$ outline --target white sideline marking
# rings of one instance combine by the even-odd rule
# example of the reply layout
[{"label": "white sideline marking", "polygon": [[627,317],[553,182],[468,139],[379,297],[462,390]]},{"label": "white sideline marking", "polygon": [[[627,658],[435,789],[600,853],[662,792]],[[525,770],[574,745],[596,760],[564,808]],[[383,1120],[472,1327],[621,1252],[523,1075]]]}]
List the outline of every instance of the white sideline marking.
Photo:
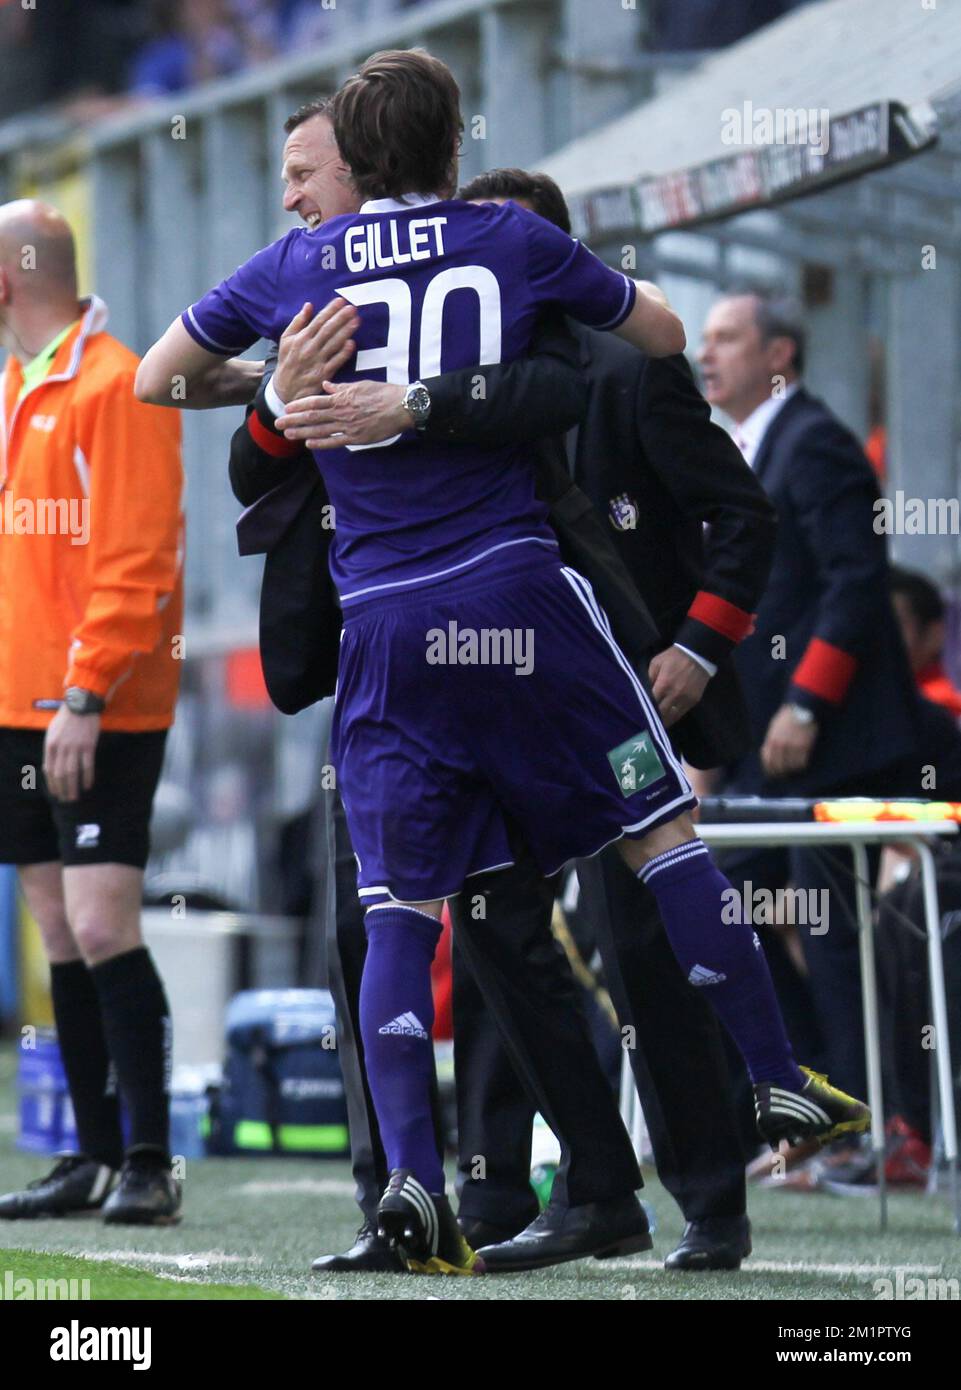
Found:
[{"label": "white sideline marking", "polygon": [[235,1255],[216,1251],[188,1254],[179,1254],[167,1252],[147,1252],[127,1250],[110,1251],[83,1251],[75,1252],[79,1257],[95,1261],[113,1261],[125,1264],[173,1265],[180,1271],[205,1270],[212,1266],[237,1265],[260,1265],[262,1261],[261,1257]]},{"label": "white sideline marking", "polygon": [[229,1192],[252,1196],[284,1194],[337,1195],[354,1196],[355,1185],[352,1181],[332,1179],[297,1179],[295,1180],[254,1180],[230,1188]]},{"label": "white sideline marking", "polygon": [[[887,1275],[892,1268],[902,1269],[905,1273],[943,1274],[943,1265],[905,1264],[892,1260],[885,1264],[863,1264],[821,1263],[802,1261],[772,1261],[758,1260],[748,1257],[748,1261],[742,1267],[743,1273],[806,1273],[832,1275]],[[663,1271],[663,1263],[652,1259],[639,1259],[627,1257],[608,1261],[613,1267]]]}]

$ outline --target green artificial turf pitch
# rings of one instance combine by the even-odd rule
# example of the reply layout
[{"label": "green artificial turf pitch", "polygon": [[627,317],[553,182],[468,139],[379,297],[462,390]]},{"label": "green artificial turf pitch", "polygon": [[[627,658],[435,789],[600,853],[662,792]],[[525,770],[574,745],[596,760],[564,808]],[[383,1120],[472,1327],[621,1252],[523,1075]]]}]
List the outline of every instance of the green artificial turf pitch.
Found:
[{"label": "green artificial turf pitch", "polygon": [[281,1299],[282,1295],[251,1284],[234,1285],[193,1279],[187,1274],[177,1274],[173,1265],[164,1265],[164,1273],[152,1273],[137,1264],[125,1264],[118,1260],[85,1258],[56,1252],[0,1248],[0,1290],[4,1299],[21,1300],[57,1299],[102,1301],[125,1300],[249,1300]]},{"label": "green artificial turf pitch", "polygon": [[[619,1261],[581,1261],[526,1275],[447,1279],[384,1275],[317,1277],[309,1273],[311,1259],[349,1246],[359,1221],[347,1162],[297,1159],[205,1159],[186,1162],[183,1223],[171,1228],[105,1227],[97,1217],[0,1223],[0,1291],[7,1270],[29,1278],[90,1278],[93,1299],[254,1298],[268,1294],[306,1299],[467,1299],[876,1300],[874,1281],[904,1269],[904,1277],[961,1279],[961,1240],[954,1236],[946,1198],[902,1193],[889,1198],[889,1230],[880,1235],[875,1199],[801,1195],[750,1189],[755,1252],[738,1273],[668,1274],[660,1265],[681,1231],[682,1219],[672,1200],[646,1172],[644,1197],[655,1207],[658,1225],[653,1252]],[[49,1167],[48,1159],[17,1152],[14,1145],[13,1053],[6,1047],[0,1057],[0,1192],[19,1187]]]}]

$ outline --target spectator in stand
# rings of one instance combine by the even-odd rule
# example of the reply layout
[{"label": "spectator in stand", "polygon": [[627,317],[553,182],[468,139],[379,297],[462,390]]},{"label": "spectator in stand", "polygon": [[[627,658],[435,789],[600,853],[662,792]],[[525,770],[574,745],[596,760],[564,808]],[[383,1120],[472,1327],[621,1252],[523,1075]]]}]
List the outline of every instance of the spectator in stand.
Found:
[{"label": "spectator in stand", "polygon": [[285,51],[298,51],[307,45],[316,44],[331,38],[337,25],[343,30],[344,16],[334,7],[328,8],[318,4],[316,0],[280,0],[276,16],[281,44]]},{"label": "spectator in stand", "polygon": [[134,61],[130,85],[131,93],[136,96],[153,97],[185,90],[200,83],[240,72],[251,63],[264,60],[275,51],[273,26],[265,27],[262,7],[248,0],[155,0],[154,13],[157,36],[142,48]]},{"label": "spectator in stand", "polygon": [[943,660],[946,630],[946,610],[944,601],[936,586],[921,573],[892,566],[891,575],[892,599],[912,669],[919,689],[926,699],[945,708],[957,719],[961,719],[961,693],[945,671]]},{"label": "spectator in stand", "polygon": [[69,102],[71,119],[86,120],[103,114],[119,104],[132,52],[143,39],[147,7],[144,0],[85,0],[81,6],[74,0],[44,0],[36,6],[16,0],[0,0],[0,119],[55,102]]}]

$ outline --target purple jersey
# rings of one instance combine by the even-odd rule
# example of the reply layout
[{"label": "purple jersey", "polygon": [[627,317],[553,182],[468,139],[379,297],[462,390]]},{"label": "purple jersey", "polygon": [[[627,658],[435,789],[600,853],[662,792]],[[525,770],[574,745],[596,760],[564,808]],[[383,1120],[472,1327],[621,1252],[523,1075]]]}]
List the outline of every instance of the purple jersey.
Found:
[{"label": "purple jersey", "polygon": [[[479,205],[411,196],[403,202],[385,199],[365,203],[358,214],[333,219],[314,231],[298,228],[256,255],[184,313],[182,323],[203,348],[232,356],[263,337],[276,341],[306,300],[320,308],[337,295],[360,308],[357,355],[338,375],[338,380],[374,379],[403,384],[458,369],[511,361],[527,352],[538,311],[552,303],[589,326],[612,329],[626,318],[634,303],[634,283],[550,223],[512,203]],[[344,606],[458,574],[482,560],[495,567],[521,544],[557,546],[543,506],[535,497],[533,471],[522,446],[490,449],[429,439],[411,430],[382,443],[321,452],[316,456],[337,518],[330,568]]]}]

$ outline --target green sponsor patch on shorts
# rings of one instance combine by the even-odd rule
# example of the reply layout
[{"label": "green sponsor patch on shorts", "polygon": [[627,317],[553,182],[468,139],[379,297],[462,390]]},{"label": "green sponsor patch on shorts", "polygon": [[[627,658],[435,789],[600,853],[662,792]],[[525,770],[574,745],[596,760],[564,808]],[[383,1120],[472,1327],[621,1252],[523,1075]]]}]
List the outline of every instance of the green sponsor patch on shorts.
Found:
[{"label": "green sponsor patch on shorts", "polygon": [[654,746],[650,733],[646,731],[634,736],[607,753],[607,757],[613,769],[623,796],[628,797],[666,776],[666,771]]}]

